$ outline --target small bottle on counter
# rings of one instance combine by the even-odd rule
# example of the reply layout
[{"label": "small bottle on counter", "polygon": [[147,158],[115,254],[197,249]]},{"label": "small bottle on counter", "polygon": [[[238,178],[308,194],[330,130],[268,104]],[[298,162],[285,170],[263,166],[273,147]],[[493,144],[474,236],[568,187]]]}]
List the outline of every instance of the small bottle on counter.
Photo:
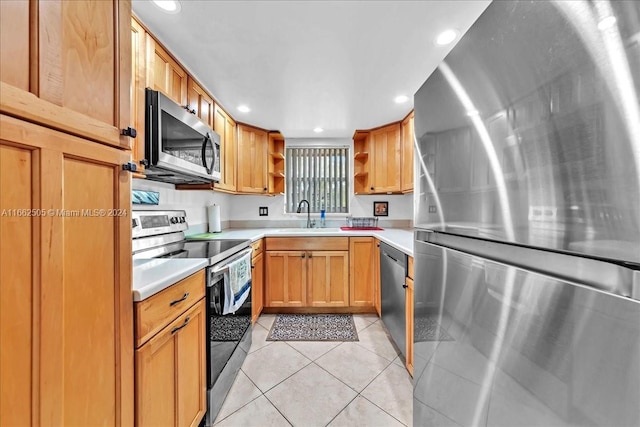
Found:
[{"label": "small bottle on counter", "polygon": [[321,209],[320,216],[320,228],[325,228],[325,209]]}]

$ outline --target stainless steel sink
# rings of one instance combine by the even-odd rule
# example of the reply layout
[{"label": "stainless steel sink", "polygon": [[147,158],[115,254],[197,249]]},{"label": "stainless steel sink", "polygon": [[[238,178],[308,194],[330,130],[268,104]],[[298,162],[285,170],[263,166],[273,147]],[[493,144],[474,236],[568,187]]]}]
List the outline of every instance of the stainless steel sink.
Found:
[{"label": "stainless steel sink", "polygon": [[271,231],[277,233],[290,234],[320,234],[337,233],[341,232],[340,228],[283,228],[279,229],[275,229]]}]

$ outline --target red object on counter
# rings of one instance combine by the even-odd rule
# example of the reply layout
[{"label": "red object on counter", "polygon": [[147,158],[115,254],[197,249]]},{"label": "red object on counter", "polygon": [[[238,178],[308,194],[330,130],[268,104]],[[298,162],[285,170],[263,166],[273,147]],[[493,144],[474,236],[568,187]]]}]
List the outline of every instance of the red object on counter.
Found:
[{"label": "red object on counter", "polygon": [[383,228],[377,227],[355,227],[341,226],[340,229],[344,231],[358,231],[377,230],[384,230]]}]

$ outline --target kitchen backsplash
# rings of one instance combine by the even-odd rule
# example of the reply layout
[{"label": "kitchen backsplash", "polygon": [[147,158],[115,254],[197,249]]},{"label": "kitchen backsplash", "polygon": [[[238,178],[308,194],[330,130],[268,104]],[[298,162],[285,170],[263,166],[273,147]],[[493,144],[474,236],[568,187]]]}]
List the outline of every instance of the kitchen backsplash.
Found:
[{"label": "kitchen backsplash", "polygon": [[[133,179],[132,189],[155,191],[159,193],[159,205],[135,205],[134,209],[156,210],[181,209],[186,211],[190,228],[187,234],[207,232],[207,220],[206,205],[217,204],[221,206],[221,224],[223,229],[228,228],[301,227],[306,221],[306,214],[296,214],[284,213],[284,196],[242,195],[232,195],[204,190],[175,190],[174,185],[139,179]],[[354,217],[373,217],[373,201],[387,201],[389,205],[389,217],[379,217],[379,227],[410,228],[413,224],[413,195],[407,195],[380,195],[370,196],[362,195],[356,196],[352,195],[350,201],[351,211],[350,215]],[[346,215],[328,214],[325,227],[337,227],[346,225]],[[268,216],[259,217],[259,207],[268,207]],[[312,214],[311,218],[319,222],[319,214]]]}]

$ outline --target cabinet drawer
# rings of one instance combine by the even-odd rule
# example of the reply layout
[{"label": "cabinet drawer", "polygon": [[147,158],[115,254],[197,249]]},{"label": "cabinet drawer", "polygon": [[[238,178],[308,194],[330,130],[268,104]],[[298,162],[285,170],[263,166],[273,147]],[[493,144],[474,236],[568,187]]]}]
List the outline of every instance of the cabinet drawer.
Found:
[{"label": "cabinet drawer", "polygon": [[260,254],[263,250],[263,245],[264,239],[261,239],[257,241],[252,243],[251,245],[253,249],[252,256],[252,258],[254,258]]},{"label": "cabinet drawer", "polygon": [[408,264],[407,277],[414,278],[414,258],[410,256],[408,256]]},{"label": "cabinet drawer", "polygon": [[271,251],[282,251],[311,250],[324,250],[349,251],[349,237],[299,237],[290,238],[268,237],[266,239],[266,250]]},{"label": "cabinet drawer", "polygon": [[205,270],[201,270],[145,300],[135,304],[136,334],[136,349],[147,341],[168,324],[199,300],[205,295]]}]

